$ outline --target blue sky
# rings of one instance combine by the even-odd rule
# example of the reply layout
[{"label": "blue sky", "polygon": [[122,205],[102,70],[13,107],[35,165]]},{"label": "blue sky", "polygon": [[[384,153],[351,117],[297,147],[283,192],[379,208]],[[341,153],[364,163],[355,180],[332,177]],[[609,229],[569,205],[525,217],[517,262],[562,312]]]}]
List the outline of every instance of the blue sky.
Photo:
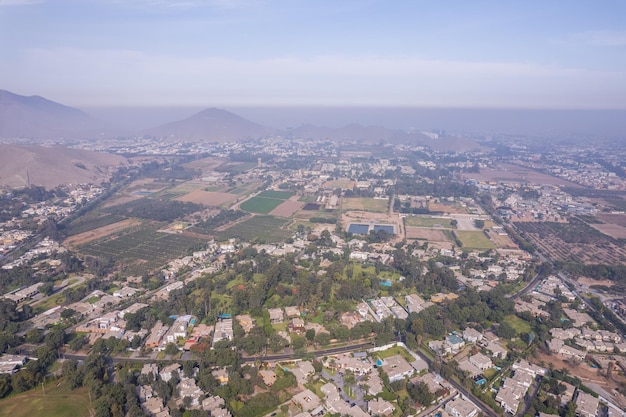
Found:
[{"label": "blue sky", "polygon": [[626,109],[626,1],[516,1],[286,0],[0,0],[0,88],[27,95],[36,94],[73,106],[318,106],[567,108]]}]

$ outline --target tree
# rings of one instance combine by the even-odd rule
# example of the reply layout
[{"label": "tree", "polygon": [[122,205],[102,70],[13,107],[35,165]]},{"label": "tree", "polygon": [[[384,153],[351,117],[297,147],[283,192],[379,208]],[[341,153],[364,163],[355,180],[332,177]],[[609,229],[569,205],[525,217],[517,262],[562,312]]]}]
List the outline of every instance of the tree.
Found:
[{"label": "tree", "polygon": [[174,343],[170,343],[172,342],[168,343],[167,344],[164,351],[165,351],[166,354],[171,355],[177,354],[179,351],[178,346]]},{"label": "tree", "polygon": [[331,335],[325,332],[321,332],[315,336],[315,342],[323,346],[327,346],[330,342],[331,337],[329,336]]}]

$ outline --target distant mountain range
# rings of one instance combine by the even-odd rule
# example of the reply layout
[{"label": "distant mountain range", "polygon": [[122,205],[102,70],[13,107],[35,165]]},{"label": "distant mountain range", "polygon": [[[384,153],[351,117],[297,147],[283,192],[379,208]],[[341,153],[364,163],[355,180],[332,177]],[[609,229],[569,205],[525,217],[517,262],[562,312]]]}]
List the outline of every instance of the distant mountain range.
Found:
[{"label": "distant mountain range", "polygon": [[[172,142],[227,142],[243,140],[252,140],[269,136],[278,136],[318,140],[327,139],[340,142],[355,141],[370,144],[382,143],[424,145],[453,150],[466,150],[479,147],[476,143],[456,138],[445,138],[441,140],[433,140],[419,133],[413,133],[376,126],[366,126],[351,124],[341,128],[334,128],[306,125],[284,131],[255,123],[225,110],[210,108],[202,111],[182,120],[172,122],[124,136],[149,136]],[[37,96],[22,96],[0,89],[0,138],[24,138],[41,140],[80,139],[119,136],[121,131],[81,111]]]},{"label": "distant mountain range", "polygon": [[23,138],[47,140],[66,139],[95,138],[103,134],[108,135],[112,134],[114,129],[106,123],[96,119],[77,109],[51,101],[39,96],[21,96],[5,90],[0,90],[0,137],[7,138]]}]

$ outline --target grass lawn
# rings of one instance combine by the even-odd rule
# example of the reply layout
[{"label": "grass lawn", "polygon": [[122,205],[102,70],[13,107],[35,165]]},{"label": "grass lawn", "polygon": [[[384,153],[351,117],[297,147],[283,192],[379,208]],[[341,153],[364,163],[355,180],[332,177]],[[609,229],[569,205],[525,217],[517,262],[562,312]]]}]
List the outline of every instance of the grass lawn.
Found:
[{"label": "grass lawn", "polygon": [[285,200],[256,196],[240,204],[240,209],[247,211],[257,213],[267,214],[283,202]]},{"label": "grass lawn", "polygon": [[493,368],[489,368],[484,371],[483,374],[486,377],[484,378],[490,379],[495,376],[495,374],[498,372]]},{"label": "grass lawn", "polygon": [[45,396],[44,396],[41,385],[29,391],[22,393],[0,400],[0,415],[6,416],[17,417],[45,416],[48,417],[86,417],[91,415],[89,402],[88,389],[84,387],[71,391],[63,383],[57,387],[56,382],[45,385]]},{"label": "grass lawn", "polygon": [[484,250],[489,249],[495,249],[495,244],[490,240],[486,237],[482,231],[458,231],[456,232],[463,245],[463,249],[480,249]]},{"label": "grass lawn", "polygon": [[505,322],[515,329],[518,335],[529,333],[531,330],[531,325],[524,320],[513,314],[505,316]]},{"label": "grass lawn", "polygon": [[356,210],[372,212],[379,213],[386,213],[388,210],[388,200],[384,199],[364,198],[343,198],[342,201],[342,209],[345,211]]},{"label": "grass lawn", "polygon": [[432,228],[437,227],[446,228],[450,229],[455,228],[451,223],[451,219],[445,218],[436,218],[424,216],[408,216],[404,218],[405,226],[414,227],[425,227]]},{"label": "grass lawn", "polygon": [[395,346],[391,348],[384,351],[374,353],[375,358],[385,359],[393,356],[400,355],[409,362],[416,360],[403,348],[398,346]]}]

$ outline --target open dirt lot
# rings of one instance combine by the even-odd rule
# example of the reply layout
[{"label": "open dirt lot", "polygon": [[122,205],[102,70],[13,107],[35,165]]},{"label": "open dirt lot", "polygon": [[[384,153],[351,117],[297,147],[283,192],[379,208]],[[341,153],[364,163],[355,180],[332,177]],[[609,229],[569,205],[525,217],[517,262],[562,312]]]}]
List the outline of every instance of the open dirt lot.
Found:
[{"label": "open dirt lot", "polygon": [[584,286],[599,285],[603,286],[610,287],[614,285],[614,282],[609,280],[598,280],[586,277],[578,277],[577,282],[578,280],[578,283]]},{"label": "open dirt lot", "polygon": [[497,233],[493,231],[489,231],[489,237],[495,244],[498,249],[517,249],[518,247],[512,240],[509,236],[504,236]]},{"label": "open dirt lot", "polygon": [[616,239],[626,239],[626,227],[616,224],[590,224],[590,226],[598,230],[603,233]]},{"label": "open dirt lot", "polygon": [[596,216],[596,217],[605,223],[619,225],[625,227],[626,227],[626,214],[600,214]]},{"label": "open dirt lot", "polygon": [[63,244],[76,247],[94,240],[96,240],[135,225],[140,224],[140,221],[133,219],[128,219],[92,230],[72,236],[65,240]]},{"label": "open dirt lot", "polygon": [[234,202],[240,196],[233,194],[217,192],[211,192],[199,190],[196,190],[176,198],[179,201],[197,203],[202,204],[208,206],[219,206],[230,203]]},{"label": "open dirt lot", "polygon": [[427,228],[411,227],[406,227],[406,239],[415,239],[426,240],[430,242],[444,242],[451,243],[447,236],[440,230]]},{"label": "open dirt lot", "polygon": [[431,212],[439,212],[453,214],[467,214],[467,210],[463,207],[454,203],[449,204],[443,204],[439,203],[429,202],[428,207]]},{"label": "open dirt lot", "polygon": [[491,181],[528,183],[546,185],[558,185],[572,187],[580,187],[580,185],[546,174],[533,170],[533,169],[512,164],[499,164],[496,169],[481,169],[479,174],[464,174],[462,178],[471,178],[483,181]]},{"label": "open dirt lot", "polygon": [[268,214],[272,215],[286,218],[290,217],[301,208],[306,203],[292,200],[287,200],[274,209]]}]

